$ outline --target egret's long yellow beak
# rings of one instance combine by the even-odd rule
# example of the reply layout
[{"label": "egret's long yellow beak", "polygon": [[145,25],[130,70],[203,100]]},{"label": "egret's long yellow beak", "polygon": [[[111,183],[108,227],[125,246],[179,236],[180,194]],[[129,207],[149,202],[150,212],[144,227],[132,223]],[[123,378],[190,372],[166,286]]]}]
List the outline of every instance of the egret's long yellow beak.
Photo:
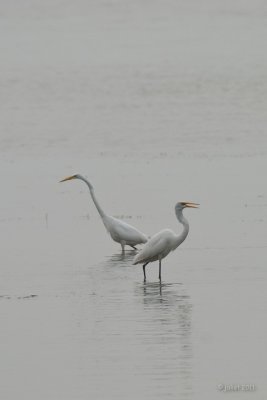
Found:
[{"label": "egret's long yellow beak", "polygon": [[62,182],[76,178],[75,177],[75,175],[74,175],[67,177],[60,181],[61,182]]},{"label": "egret's long yellow beak", "polygon": [[189,208],[198,208],[199,204],[197,203],[189,202],[185,202],[185,206]]}]

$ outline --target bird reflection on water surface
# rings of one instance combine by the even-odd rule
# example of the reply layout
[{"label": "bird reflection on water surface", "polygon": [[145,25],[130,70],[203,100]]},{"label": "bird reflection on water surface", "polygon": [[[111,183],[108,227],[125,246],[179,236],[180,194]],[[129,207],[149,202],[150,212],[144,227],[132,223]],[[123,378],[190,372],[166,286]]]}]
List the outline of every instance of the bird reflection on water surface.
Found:
[{"label": "bird reflection on water surface", "polygon": [[[191,396],[193,392],[192,379],[192,362],[193,358],[192,339],[192,304],[190,296],[187,293],[182,283],[164,283],[154,282],[140,284],[136,286],[136,294],[142,296],[141,300],[143,304],[146,317],[146,322],[147,330],[149,334],[147,339],[148,343],[153,340],[158,348],[161,349],[160,356],[162,359],[158,366],[165,364],[164,370],[171,375],[175,375],[178,387],[176,391],[186,398]],[[168,379],[166,375],[164,379]]]},{"label": "bird reflection on water surface", "polygon": [[[98,287],[101,294],[101,306],[98,316],[104,313],[104,322],[110,321],[105,329],[100,332],[108,332],[113,338],[115,333],[120,339],[122,347],[124,342],[128,343],[133,352],[128,362],[135,362],[135,380],[144,385],[144,390],[149,390],[147,385],[153,385],[158,398],[169,398],[170,393],[176,393],[182,399],[193,397],[192,374],[193,353],[192,344],[192,301],[183,283],[153,282],[142,282],[142,276],[137,276],[132,263],[136,250],[125,251],[125,254],[117,253],[107,257],[105,261],[98,266],[98,271],[102,277]],[[116,354],[120,354],[120,344],[119,346]],[[135,357],[135,353],[140,355]]]},{"label": "bird reflection on water surface", "polygon": [[116,253],[108,257],[107,258],[105,262],[106,265],[112,267],[131,267],[135,268],[132,265],[132,261],[137,252],[137,250],[129,250],[122,253],[123,252],[117,253]]}]

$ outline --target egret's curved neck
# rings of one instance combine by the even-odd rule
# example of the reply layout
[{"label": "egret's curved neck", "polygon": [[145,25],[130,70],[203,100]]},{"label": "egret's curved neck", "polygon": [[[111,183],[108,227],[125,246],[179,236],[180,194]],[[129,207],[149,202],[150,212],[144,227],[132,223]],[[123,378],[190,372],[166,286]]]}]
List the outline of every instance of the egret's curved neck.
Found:
[{"label": "egret's curved neck", "polygon": [[94,193],[94,189],[90,182],[86,179],[83,177],[79,177],[79,179],[80,179],[86,183],[88,187],[93,201],[102,219],[106,217],[106,215],[100,206],[96,198]]},{"label": "egret's curved neck", "polygon": [[177,235],[173,249],[176,249],[186,238],[189,232],[189,224],[186,218],[184,217],[182,209],[176,209],[175,212],[178,220],[183,226],[183,230],[181,234],[182,235]]}]

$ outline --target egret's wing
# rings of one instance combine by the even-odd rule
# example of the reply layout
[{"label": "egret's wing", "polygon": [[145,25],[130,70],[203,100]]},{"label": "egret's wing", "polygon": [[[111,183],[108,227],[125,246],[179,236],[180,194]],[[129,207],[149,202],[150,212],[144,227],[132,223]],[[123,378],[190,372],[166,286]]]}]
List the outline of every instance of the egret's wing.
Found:
[{"label": "egret's wing", "polygon": [[147,239],[145,235],[137,229],[123,221],[117,219],[113,217],[112,216],[111,225],[111,229],[110,229],[115,236],[122,239],[127,241],[146,242]]},{"label": "egret's wing", "polygon": [[135,264],[152,261],[158,259],[159,256],[170,247],[171,249],[171,246],[173,234],[171,231],[167,230],[162,230],[164,231],[161,231],[155,235],[145,244],[143,248],[138,254],[135,258],[133,263]]}]

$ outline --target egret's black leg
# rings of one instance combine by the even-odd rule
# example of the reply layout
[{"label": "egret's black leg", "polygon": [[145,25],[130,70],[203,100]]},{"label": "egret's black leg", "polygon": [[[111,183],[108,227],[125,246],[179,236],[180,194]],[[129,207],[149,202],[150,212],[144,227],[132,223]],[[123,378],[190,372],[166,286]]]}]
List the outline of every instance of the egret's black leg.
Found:
[{"label": "egret's black leg", "polygon": [[129,246],[131,247],[136,250],[138,249],[135,247],[136,246],[131,245]]},{"label": "egret's black leg", "polygon": [[161,283],[161,258],[159,261],[159,279]]},{"label": "egret's black leg", "polygon": [[146,282],[146,275],[145,268],[148,263],[147,261],[143,266],[144,278],[144,282]]}]

